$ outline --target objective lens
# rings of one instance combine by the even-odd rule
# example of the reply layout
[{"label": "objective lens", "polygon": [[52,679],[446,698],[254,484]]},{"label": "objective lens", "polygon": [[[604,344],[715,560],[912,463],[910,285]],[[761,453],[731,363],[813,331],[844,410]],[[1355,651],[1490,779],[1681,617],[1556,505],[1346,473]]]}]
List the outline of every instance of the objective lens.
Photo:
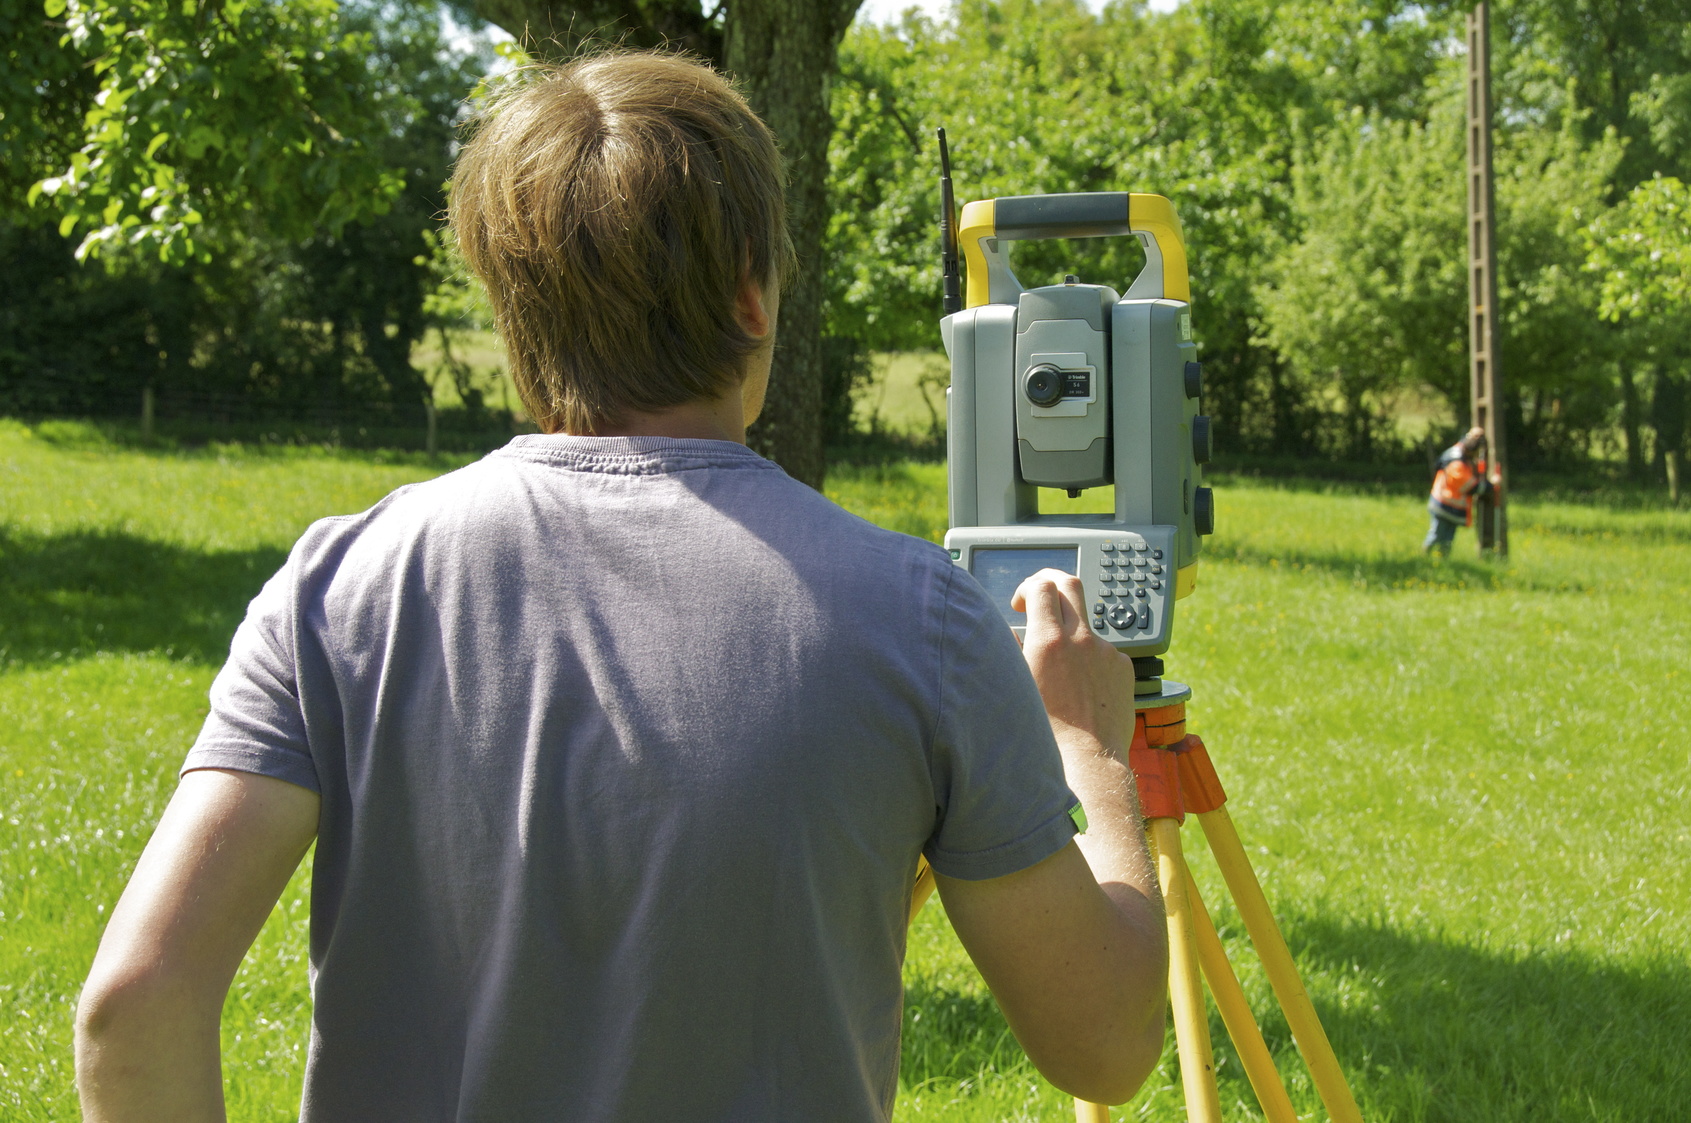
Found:
[{"label": "objective lens", "polygon": [[1024,389],[1027,398],[1034,406],[1049,407],[1063,399],[1063,380],[1061,372],[1055,367],[1047,364],[1041,364],[1030,369],[1025,378]]}]

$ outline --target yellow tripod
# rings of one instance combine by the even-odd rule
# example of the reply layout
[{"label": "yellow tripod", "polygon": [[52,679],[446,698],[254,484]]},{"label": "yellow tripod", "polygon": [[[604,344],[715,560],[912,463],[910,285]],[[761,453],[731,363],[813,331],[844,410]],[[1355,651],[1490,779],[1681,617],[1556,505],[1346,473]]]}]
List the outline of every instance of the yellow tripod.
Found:
[{"label": "yellow tripod", "polygon": [[[1362,1118],[1224,804],[1226,797],[1201,739],[1185,732],[1186,687],[1166,680],[1157,694],[1140,697],[1129,762],[1137,780],[1141,809],[1157,865],[1166,914],[1170,949],[1170,993],[1188,1123],[1218,1123],[1222,1117],[1200,972],[1210,991],[1268,1123],[1297,1123],[1297,1115],[1185,861],[1179,830],[1187,812],[1196,815],[1322,1101],[1333,1123],[1360,1123]],[[912,920],[933,890],[932,872],[921,863],[910,910]],[[1107,1106],[1076,1101],[1077,1123],[1110,1123]]]}]

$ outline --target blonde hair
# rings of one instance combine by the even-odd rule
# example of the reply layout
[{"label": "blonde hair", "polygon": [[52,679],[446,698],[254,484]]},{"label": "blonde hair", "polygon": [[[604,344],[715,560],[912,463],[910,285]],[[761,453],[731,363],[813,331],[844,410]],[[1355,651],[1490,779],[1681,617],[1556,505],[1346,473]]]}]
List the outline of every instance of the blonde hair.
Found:
[{"label": "blonde hair", "polygon": [[725,393],[742,375],[745,358],[763,341],[742,329],[733,310],[738,289],[746,278],[779,286],[791,276],[795,256],[786,227],[783,168],[774,137],[728,80],[692,58],[661,52],[612,51],[561,66],[535,65],[514,73],[490,99],[458,160],[451,184],[449,219],[459,250],[486,287],[518,392],[542,430],[589,434],[615,424],[629,411],[650,412]]}]

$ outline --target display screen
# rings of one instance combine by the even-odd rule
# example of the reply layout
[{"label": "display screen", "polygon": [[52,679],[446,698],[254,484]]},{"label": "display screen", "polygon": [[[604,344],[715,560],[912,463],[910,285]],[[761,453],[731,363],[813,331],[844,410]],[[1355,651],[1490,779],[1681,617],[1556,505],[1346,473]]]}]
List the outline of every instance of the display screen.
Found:
[{"label": "display screen", "polygon": [[1024,579],[1043,569],[1050,568],[1073,574],[1077,573],[1078,549],[1074,547],[975,547],[971,553],[970,571],[996,604],[1008,622],[1015,626],[1026,625],[1025,614],[1013,611],[1010,606],[1011,597]]}]

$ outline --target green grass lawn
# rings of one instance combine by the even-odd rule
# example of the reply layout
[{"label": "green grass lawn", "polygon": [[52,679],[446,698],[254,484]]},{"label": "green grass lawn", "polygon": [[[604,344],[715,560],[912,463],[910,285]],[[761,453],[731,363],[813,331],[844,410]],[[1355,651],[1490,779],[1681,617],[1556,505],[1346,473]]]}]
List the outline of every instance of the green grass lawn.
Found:
[{"label": "green grass lawn", "polygon": [[[1368,1120],[1674,1120],[1691,1098],[1691,703],[1691,514],[1516,499],[1509,566],[1475,562],[1465,533],[1452,561],[1422,560],[1423,507],[1417,495],[1218,480],[1218,533],[1208,544],[1197,595],[1183,603],[1169,673],[1195,688],[1191,714],[1233,796],[1229,804]],[[175,771],[204,714],[206,691],[246,602],[312,518],[365,507],[390,489],[460,461],[289,448],[141,451],[110,444],[85,426],[0,424],[0,1027],[0,1119],[74,1119],[69,1043],[73,1002],[107,913],[173,786]],[[1028,1067],[935,905],[911,932],[901,1119],[1071,1120],[1073,1108]],[[225,1017],[225,1064],[233,1119],[293,1118],[308,1018],[305,974],[306,874],[289,888],[237,979]],[[944,529],[942,465],[837,469],[828,489],[843,504],[886,526],[933,537]],[[1193,865],[1302,1113],[1321,1113],[1195,829],[1186,832]],[[1183,1119],[1173,1050],[1145,1090],[1118,1118]],[[1227,1117],[1254,1118],[1237,1060],[1223,1044],[1217,1052]]]}]

